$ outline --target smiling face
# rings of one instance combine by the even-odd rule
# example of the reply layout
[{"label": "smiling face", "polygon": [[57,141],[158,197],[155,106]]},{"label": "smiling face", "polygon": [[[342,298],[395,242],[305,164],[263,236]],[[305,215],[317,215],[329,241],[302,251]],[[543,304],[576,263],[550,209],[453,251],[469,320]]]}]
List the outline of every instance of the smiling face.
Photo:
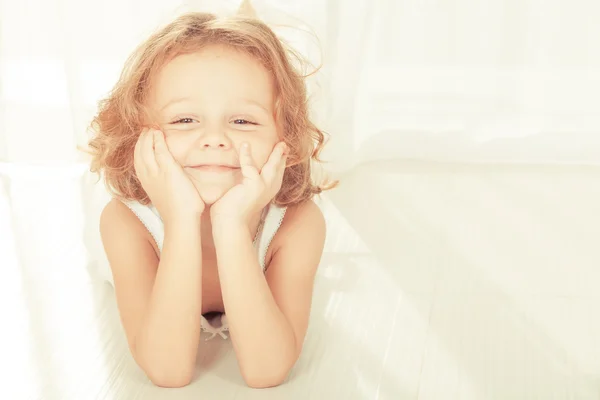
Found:
[{"label": "smiling face", "polygon": [[274,116],[274,86],[271,75],[262,65],[250,56],[224,46],[210,45],[197,52],[178,56],[165,65],[157,74],[150,91],[149,106],[152,117],[164,133],[170,152],[188,175],[205,203],[211,205],[232,187],[241,182],[242,176],[239,167],[239,149],[243,142],[249,143],[255,165],[260,169],[264,165],[275,145],[279,141]]}]

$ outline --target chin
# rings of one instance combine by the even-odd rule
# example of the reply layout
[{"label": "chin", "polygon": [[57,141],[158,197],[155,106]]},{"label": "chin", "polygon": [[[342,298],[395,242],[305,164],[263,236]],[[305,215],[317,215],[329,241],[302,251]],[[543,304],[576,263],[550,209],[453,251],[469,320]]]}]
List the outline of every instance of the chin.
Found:
[{"label": "chin", "polygon": [[231,188],[241,181],[241,178],[233,174],[226,173],[222,175],[192,171],[189,175],[193,184],[198,192],[205,205],[210,206],[216,202]]},{"label": "chin", "polygon": [[205,205],[209,206],[217,202],[233,185],[228,185],[226,186],[222,185],[196,185],[196,190],[197,188],[199,194]]}]

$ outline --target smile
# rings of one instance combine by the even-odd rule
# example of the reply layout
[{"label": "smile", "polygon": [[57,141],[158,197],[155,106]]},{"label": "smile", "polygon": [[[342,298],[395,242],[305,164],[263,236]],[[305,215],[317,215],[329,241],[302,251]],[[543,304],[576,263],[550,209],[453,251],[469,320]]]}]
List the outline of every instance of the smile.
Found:
[{"label": "smile", "polygon": [[239,170],[239,167],[233,167],[217,165],[200,165],[198,166],[192,166],[188,168],[190,168],[199,171],[207,172],[222,173],[230,172],[234,171]]}]

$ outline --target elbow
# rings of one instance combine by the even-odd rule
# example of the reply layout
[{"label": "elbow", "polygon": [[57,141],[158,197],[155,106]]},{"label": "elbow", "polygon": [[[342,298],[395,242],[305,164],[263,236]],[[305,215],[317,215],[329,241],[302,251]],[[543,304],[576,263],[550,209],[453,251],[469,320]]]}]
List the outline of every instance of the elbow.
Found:
[{"label": "elbow", "polygon": [[136,346],[133,346],[132,353],[137,364],[143,371],[149,380],[156,386],[166,388],[179,388],[187,386],[192,382],[195,372],[195,358],[191,359],[183,359],[179,357],[160,357],[155,353],[140,352]]},{"label": "elbow", "polygon": [[241,363],[240,365],[243,378],[248,387],[259,389],[275,387],[283,384],[287,379],[300,354],[292,351],[285,351],[280,353],[283,357],[275,357],[269,360],[262,360],[261,364],[253,363],[249,366],[248,363]]},{"label": "elbow", "polygon": [[287,378],[290,369],[286,368],[285,370],[278,371],[271,373],[260,372],[249,373],[251,372],[246,372],[242,374],[244,380],[247,386],[251,388],[261,389],[265,388],[269,388],[278,386],[284,383]]},{"label": "elbow", "polygon": [[195,364],[181,360],[154,360],[154,362],[148,362],[148,361],[140,363],[138,359],[138,363],[150,381],[156,386],[166,388],[180,388],[189,385],[193,379],[195,371]]},{"label": "elbow", "polygon": [[147,376],[153,384],[159,387],[168,388],[179,388],[184,387],[188,385],[192,382],[193,378],[193,373],[185,371],[175,373],[167,371],[163,369],[159,371],[155,370],[147,370],[146,373]]},{"label": "elbow", "polygon": [[281,378],[277,378],[259,377],[254,378],[244,377],[244,380],[247,386],[251,388],[260,389],[275,387],[281,385],[285,381],[285,377]]}]

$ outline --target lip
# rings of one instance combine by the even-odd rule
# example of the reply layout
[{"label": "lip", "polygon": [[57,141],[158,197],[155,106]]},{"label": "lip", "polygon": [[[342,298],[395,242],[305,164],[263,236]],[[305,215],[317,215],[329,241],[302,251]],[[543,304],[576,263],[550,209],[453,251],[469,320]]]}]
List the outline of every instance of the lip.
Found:
[{"label": "lip", "polygon": [[239,169],[239,167],[233,167],[222,165],[199,165],[195,166],[191,166],[188,168],[191,168],[195,170],[209,172],[220,172],[218,173],[229,172],[234,171]]}]

